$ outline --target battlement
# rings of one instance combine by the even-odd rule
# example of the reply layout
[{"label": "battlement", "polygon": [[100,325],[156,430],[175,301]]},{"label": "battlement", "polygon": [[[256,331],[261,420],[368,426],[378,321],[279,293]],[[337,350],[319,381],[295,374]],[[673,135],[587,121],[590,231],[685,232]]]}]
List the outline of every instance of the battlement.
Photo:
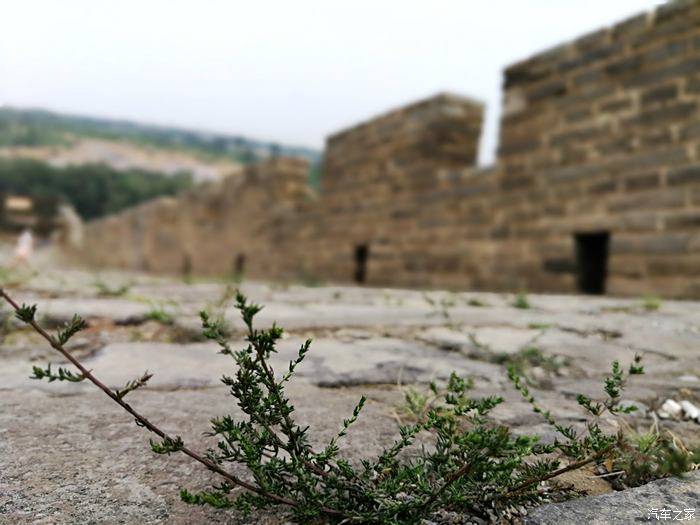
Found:
[{"label": "battlement", "polygon": [[[499,161],[512,177],[534,177],[553,167],[594,164],[600,166],[625,157],[634,157],[683,143],[697,120],[700,64],[700,1],[670,2],[650,14],[643,14],[554,48],[507,68],[505,72],[505,104],[501,126]],[[666,162],[661,157],[658,168]]]},{"label": "battlement", "polygon": [[[338,190],[357,183],[358,178],[365,176],[368,167],[381,162],[388,168],[420,167],[431,169],[471,165],[476,162],[479,138],[483,120],[483,104],[469,98],[444,93],[394,110],[330,136],[327,141],[324,170],[324,189]],[[383,177],[392,178],[391,170],[387,170]]]}]

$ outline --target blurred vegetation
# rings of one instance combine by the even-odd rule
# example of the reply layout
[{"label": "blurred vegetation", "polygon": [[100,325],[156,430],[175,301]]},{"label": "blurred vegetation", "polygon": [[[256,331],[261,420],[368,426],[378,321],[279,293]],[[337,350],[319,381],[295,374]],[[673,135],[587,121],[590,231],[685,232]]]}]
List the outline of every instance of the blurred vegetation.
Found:
[{"label": "blurred vegetation", "polygon": [[518,309],[529,309],[531,306],[528,299],[526,294],[522,293],[517,294],[512,303],[511,306]]},{"label": "blurred vegetation", "polygon": [[642,307],[647,311],[658,311],[661,307],[663,303],[662,299],[660,297],[652,295],[648,295],[643,298],[643,302]]},{"label": "blurred vegetation", "polygon": [[309,172],[309,185],[317,191],[321,189],[322,169],[320,161],[310,163]]},{"label": "blurred vegetation", "polygon": [[15,146],[40,146],[65,145],[78,138],[96,138],[112,140],[122,140],[142,146],[154,146],[159,148],[186,151],[208,159],[219,158],[231,160],[246,164],[275,155],[289,156],[307,159],[313,164],[318,162],[320,153],[310,148],[290,146],[254,140],[239,136],[188,130],[172,127],[147,125],[121,120],[65,115],[42,110],[23,110],[12,108],[0,108],[0,147]]},{"label": "blurred vegetation", "polygon": [[96,218],[162,195],[171,195],[192,185],[191,175],[185,173],[169,176],[137,169],[117,170],[101,164],[74,166],[63,168],[55,168],[42,162],[23,159],[0,159],[0,193],[30,196],[38,203],[46,200],[58,198],[72,204],[81,217],[88,219]]}]

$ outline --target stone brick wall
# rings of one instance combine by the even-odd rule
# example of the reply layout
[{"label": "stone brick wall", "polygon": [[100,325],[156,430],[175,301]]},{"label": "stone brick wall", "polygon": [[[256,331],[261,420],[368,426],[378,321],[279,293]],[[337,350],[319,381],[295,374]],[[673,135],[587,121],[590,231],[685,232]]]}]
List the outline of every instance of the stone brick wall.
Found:
[{"label": "stone brick wall", "polygon": [[192,190],[174,199],[162,199],[88,225],[85,255],[97,264],[173,272],[228,273],[243,256],[247,276],[277,279],[310,279],[398,286],[435,286],[471,289],[590,292],[589,280],[602,280],[608,293],[626,295],[650,293],[686,297],[700,297],[700,0],[677,1],[537,55],[506,69],[499,158],[493,168],[474,169],[483,108],[477,101],[451,95],[440,95],[389,113],[328,138],[320,193],[306,189],[304,163],[283,158],[248,168],[244,176]]},{"label": "stone brick wall", "polygon": [[436,186],[439,170],[472,164],[476,161],[478,141],[483,115],[483,105],[470,99],[443,94],[386,114],[329,138],[325,154],[321,194],[298,232],[290,231],[287,235],[304,248],[301,261],[301,273],[341,281],[355,278],[357,251],[364,246],[368,251],[366,278],[370,283],[411,284],[421,280],[404,268],[407,257],[418,251],[424,251],[423,246],[413,246],[419,227],[416,220],[418,211],[417,200]]},{"label": "stone brick wall", "polygon": [[269,256],[270,244],[275,242],[275,233],[310,195],[307,183],[308,163],[298,159],[274,158],[262,164],[248,167],[242,176],[231,176],[220,181],[197,186],[175,197],[160,198],[86,225],[83,248],[77,255],[93,266],[175,273],[190,273],[228,274],[236,271],[237,264],[242,264],[246,273],[258,278],[282,272],[277,267],[284,263]]},{"label": "stone brick wall", "polygon": [[542,270],[561,271],[573,265],[572,248],[567,242],[576,233],[603,231],[610,232],[609,292],[621,294],[652,292],[688,296],[699,296],[697,236],[700,162],[700,2],[671,2],[652,13],[640,15],[593,33],[509,67],[505,73],[505,105],[501,131],[499,164],[505,184],[518,188],[530,203],[531,220],[520,224],[511,232],[515,238],[529,239],[536,248],[544,238],[562,247],[543,261]]}]

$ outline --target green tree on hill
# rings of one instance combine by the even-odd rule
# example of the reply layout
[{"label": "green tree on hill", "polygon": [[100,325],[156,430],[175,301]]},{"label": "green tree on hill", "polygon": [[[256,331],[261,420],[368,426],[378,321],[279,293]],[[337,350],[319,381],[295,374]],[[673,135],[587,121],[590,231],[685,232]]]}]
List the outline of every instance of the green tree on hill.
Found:
[{"label": "green tree on hill", "polygon": [[83,218],[91,219],[116,212],[122,209],[159,196],[174,194],[192,185],[191,175],[185,173],[171,176],[135,169],[120,171],[101,164],[74,166],[63,168],[56,168],[38,161],[19,159],[0,159],[0,193],[31,196],[35,198],[57,197],[72,204]]}]

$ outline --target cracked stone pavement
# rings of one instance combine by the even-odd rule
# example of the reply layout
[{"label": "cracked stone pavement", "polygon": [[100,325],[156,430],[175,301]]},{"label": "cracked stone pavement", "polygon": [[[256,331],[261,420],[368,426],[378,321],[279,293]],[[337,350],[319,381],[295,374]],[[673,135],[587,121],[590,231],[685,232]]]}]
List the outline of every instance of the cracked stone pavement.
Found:
[{"label": "cracked stone pavement", "polygon": [[[627,364],[637,352],[643,354],[647,374],[632,381],[625,398],[641,407],[631,423],[647,429],[652,422],[651,411],[669,397],[700,400],[700,303],[664,301],[658,311],[646,310],[642,299],[531,295],[529,309],[513,308],[513,295],[377,289],[332,286],[312,287],[243,283],[242,290],[255,302],[266,305],[257,320],[261,327],[277,322],[286,332],[272,365],[282,371],[305,338],[313,338],[311,352],[288,389],[303,422],[309,424],[320,442],[335,433],[362,393],[369,397],[368,407],[344,445],[344,454],[353,459],[372,454],[393,441],[402,416],[403,389],[446,379],[452,370],[474,379],[474,395],[498,394],[508,400],[493,413],[499,421],[514,426],[518,432],[536,432],[551,438],[551,431],[520,399],[507,381],[502,359],[532,345],[560,365],[526,367],[526,373],[537,381],[536,395],[562,422],[580,425],[584,418],[574,399],[578,392],[600,397],[602,382],[613,358]],[[192,507],[179,502],[179,488],[205,488],[212,475],[184,457],[151,455],[147,433],[135,427],[132,420],[92,385],[38,382],[28,378],[32,365],[61,364],[60,356],[12,319],[4,305],[0,354],[0,523],[24,524],[35,523],[286,523],[284,512],[272,511],[246,519],[234,512]],[[230,303],[230,288],[220,282],[186,283],[175,278],[108,272],[98,275],[80,270],[47,270],[39,275],[25,276],[6,288],[20,302],[37,304],[41,322],[53,328],[79,312],[91,325],[71,342],[76,353],[108,386],[119,387],[148,369],[155,374],[148,387],[133,394],[130,402],[169,431],[193,443],[201,443],[211,417],[237,411],[219,377],[233,370],[231,359],[217,353],[216,345],[200,338],[197,313],[204,308],[227,320],[234,348],[243,344],[243,327]],[[663,421],[663,425],[691,443],[699,441],[696,423]],[[645,497],[629,494],[627,520],[646,519]],[[120,296],[101,296],[97,280],[114,290],[123,285],[129,288]],[[582,519],[573,511],[561,512],[549,505],[562,524]],[[611,504],[600,495],[583,504],[589,509]],[[699,481],[692,477],[694,500],[700,516]],[[550,515],[533,513],[531,523],[549,523]]]}]

